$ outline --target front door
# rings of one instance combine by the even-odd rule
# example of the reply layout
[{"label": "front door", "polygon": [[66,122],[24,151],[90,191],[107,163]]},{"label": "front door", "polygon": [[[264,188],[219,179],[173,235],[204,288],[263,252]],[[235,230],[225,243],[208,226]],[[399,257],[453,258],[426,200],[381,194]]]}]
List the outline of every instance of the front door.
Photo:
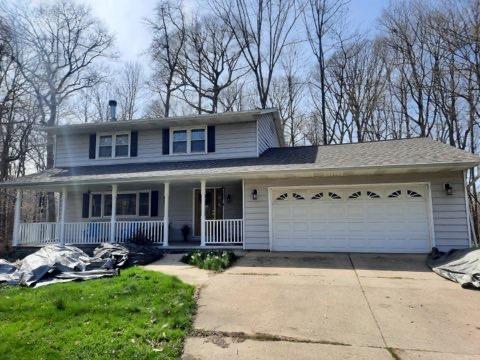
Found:
[{"label": "front door", "polygon": [[[206,220],[215,220],[223,218],[223,188],[207,188],[205,195],[205,210]],[[201,228],[201,193],[200,189],[194,189],[194,236],[200,236]]]}]

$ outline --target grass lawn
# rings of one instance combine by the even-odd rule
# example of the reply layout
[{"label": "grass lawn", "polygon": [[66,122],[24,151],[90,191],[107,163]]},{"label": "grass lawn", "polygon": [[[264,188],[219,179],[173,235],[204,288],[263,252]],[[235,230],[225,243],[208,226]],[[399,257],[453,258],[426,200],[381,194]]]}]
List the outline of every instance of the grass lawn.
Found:
[{"label": "grass lawn", "polygon": [[175,359],[181,356],[184,337],[191,326],[192,316],[195,307],[194,288],[170,276],[133,267],[122,271],[118,277],[50,285],[36,289],[10,286],[0,286],[0,358],[5,359]]}]

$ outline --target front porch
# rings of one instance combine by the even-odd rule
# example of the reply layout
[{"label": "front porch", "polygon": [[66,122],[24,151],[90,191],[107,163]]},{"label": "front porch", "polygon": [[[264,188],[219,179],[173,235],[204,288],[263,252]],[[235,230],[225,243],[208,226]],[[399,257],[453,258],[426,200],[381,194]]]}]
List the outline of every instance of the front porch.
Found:
[{"label": "front porch", "polygon": [[[22,189],[17,190],[14,231],[12,245],[18,247],[42,246],[48,244],[93,245],[105,242],[115,243],[146,242],[169,249],[218,248],[243,248],[244,241],[243,210],[243,188],[241,180],[222,182],[200,180],[196,182],[175,182],[132,184],[120,184],[92,186],[64,186],[59,194],[58,211],[54,222],[30,222],[22,221]],[[51,187],[42,191],[52,191]]]}]

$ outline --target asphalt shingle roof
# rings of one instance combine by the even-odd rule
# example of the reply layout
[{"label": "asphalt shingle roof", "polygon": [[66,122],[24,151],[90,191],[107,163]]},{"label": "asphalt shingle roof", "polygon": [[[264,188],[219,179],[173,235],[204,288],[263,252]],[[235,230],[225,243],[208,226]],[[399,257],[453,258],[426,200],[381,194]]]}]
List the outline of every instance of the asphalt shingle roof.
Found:
[{"label": "asphalt shingle roof", "polygon": [[176,162],[172,161],[149,163],[137,163],[106,165],[98,165],[53,169],[20,178],[3,183],[4,186],[44,184],[66,182],[98,181],[157,177],[183,175],[205,175],[233,173],[263,172],[289,170],[343,170],[354,169],[388,167],[455,166],[471,167],[480,163],[480,157],[428,138],[412,138],[414,139],[392,140],[363,143],[335,145],[271,148],[257,158],[187,161]]}]

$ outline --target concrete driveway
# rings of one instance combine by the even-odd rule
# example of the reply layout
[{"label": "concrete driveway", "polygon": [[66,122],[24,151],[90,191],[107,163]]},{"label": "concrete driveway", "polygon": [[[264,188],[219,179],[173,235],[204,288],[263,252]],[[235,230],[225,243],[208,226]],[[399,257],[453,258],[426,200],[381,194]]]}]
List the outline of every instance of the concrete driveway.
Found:
[{"label": "concrete driveway", "polygon": [[440,278],[424,266],[424,256],[417,255],[318,254],[247,252],[232,268],[221,274],[209,277],[201,286],[198,310],[194,325],[194,333],[185,343],[184,359],[453,359],[480,359],[480,291],[463,290],[456,284]]}]

